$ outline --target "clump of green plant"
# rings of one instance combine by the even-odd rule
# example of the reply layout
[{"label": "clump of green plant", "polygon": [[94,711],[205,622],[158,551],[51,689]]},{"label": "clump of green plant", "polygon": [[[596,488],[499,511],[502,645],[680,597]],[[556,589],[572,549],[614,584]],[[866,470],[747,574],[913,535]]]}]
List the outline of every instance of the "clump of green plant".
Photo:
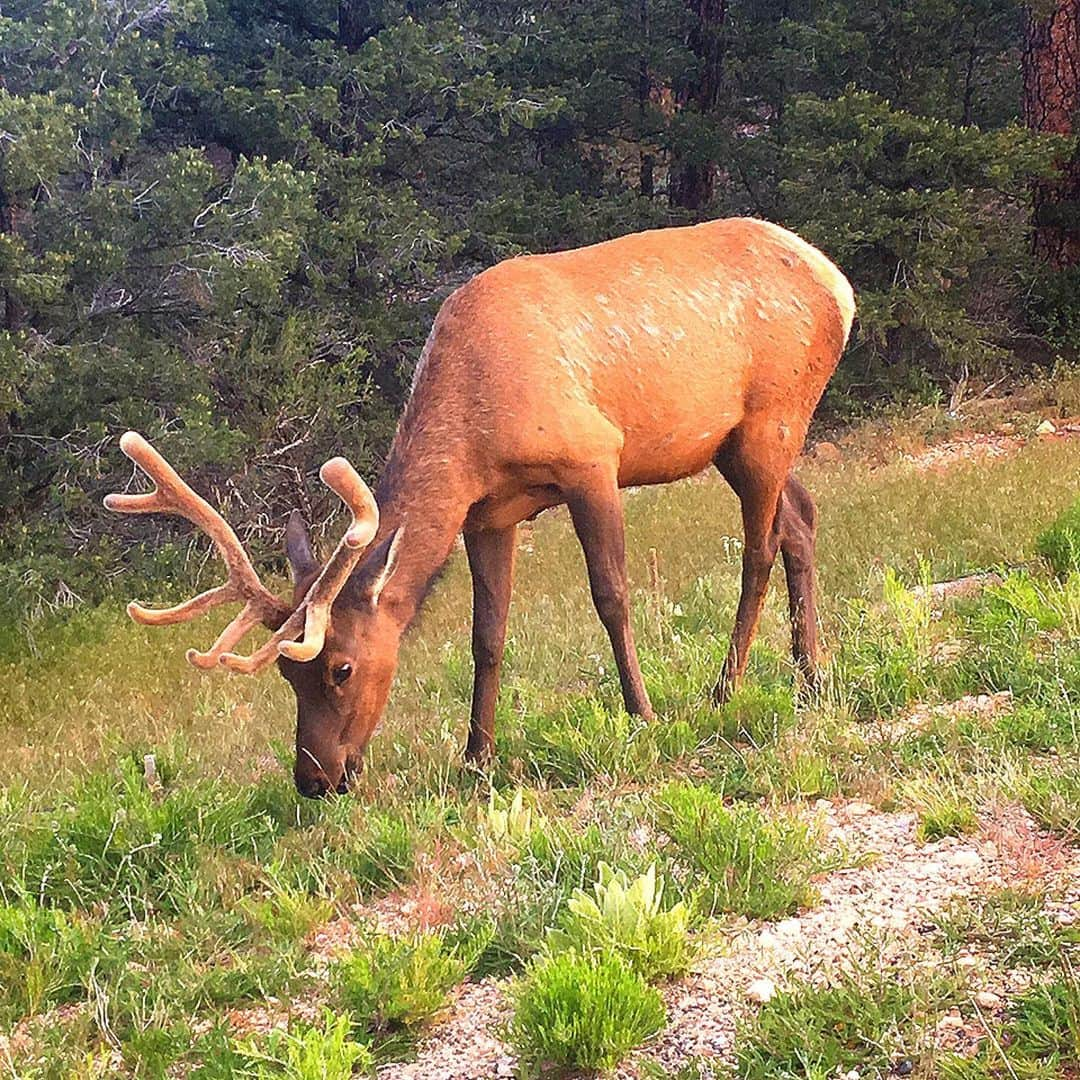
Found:
[{"label": "clump of green plant", "polygon": [[940,934],[940,947],[947,957],[977,947],[994,954],[996,964],[1007,970],[1021,965],[1046,967],[1057,962],[1060,957],[1080,948],[1080,927],[1063,925],[1043,910],[1044,897],[1040,894],[1012,889],[1004,889],[978,897],[955,899],[939,912],[928,917]]},{"label": "clump of green plant", "polygon": [[442,938],[432,934],[420,934],[395,939],[379,933],[334,966],[331,975],[336,1000],[349,1011],[358,1025],[372,1034],[381,1035],[418,1027],[439,1013],[447,1003],[449,990],[465,976],[465,963],[446,947]]},{"label": "clump of green plant", "polygon": [[1062,975],[1050,982],[1036,986],[1015,998],[1006,1022],[986,1040],[974,1059],[951,1054],[940,1062],[940,1073],[945,1080],[994,1080],[1003,1075],[1019,1080],[1042,1080],[1046,1078],[1070,1077],[1080,1072],[1080,985],[1074,972],[1069,967]]},{"label": "clump of green plant", "polygon": [[1036,541],[1036,551],[1049,563],[1056,573],[1063,577],[1070,573],[1080,571],[1080,500],[1077,500],[1064,510],[1047,529],[1040,534]]},{"label": "clump of green plant", "polygon": [[905,783],[902,790],[905,800],[914,806],[918,815],[916,838],[921,842],[930,842],[973,831],[978,823],[975,806],[969,793],[958,784],[939,775],[923,776],[913,778]]},{"label": "clump of green plant", "polygon": [[830,865],[819,849],[820,837],[814,826],[787,815],[766,816],[754,806],[743,804],[726,805],[722,797],[710,789],[680,782],[667,785],[657,800],[659,823],[674,843],[673,869],[695,887],[698,904],[706,916],[721,911],[768,919],[790,913],[813,901],[812,877]]},{"label": "clump of green plant", "polygon": [[951,990],[944,984],[910,985],[878,972],[842,977],[829,987],[818,987],[803,983],[782,991],[766,1003],[739,1031],[736,1043],[736,1076],[741,1080],[773,1080],[778,1077],[823,1080],[855,1070],[861,1075],[887,1075],[900,1060],[910,1062],[919,1056],[921,1027],[937,1007],[945,1005]]},{"label": "clump of green plant", "polygon": [[0,1019],[13,1021],[24,1016],[33,1016],[52,1006],[77,999],[83,995],[92,970],[99,965],[107,968],[123,948],[111,946],[99,925],[92,923],[85,915],[40,907],[32,898],[0,906]]},{"label": "clump of green plant", "polygon": [[1024,806],[1041,824],[1071,839],[1080,838],[1080,770],[1075,760],[1051,770],[1036,772],[1026,778],[1021,785],[1020,796]]},{"label": "clump of green plant", "polygon": [[617,953],[565,953],[543,956],[511,988],[513,1015],[505,1034],[527,1070],[537,1074],[543,1064],[581,1069],[612,1070],[627,1053],[660,1032],[666,1018],[661,996]]},{"label": "clump of green plant", "polygon": [[261,930],[274,942],[286,944],[298,941],[317,925],[327,921],[333,913],[333,904],[328,900],[310,895],[307,891],[277,877],[272,869],[269,876],[269,890],[267,895],[260,898],[249,896],[242,899],[239,906],[246,919]]},{"label": "clump of green plant", "polygon": [[336,1015],[327,1009],[322,1024],[287,1031],[275,1031],[261,1040],[247,1039],[239,1045],[240,1054],[251,1063],[253,1070],[249,1075],[261,1080],[347,1080],[359,1074],[368,1075],[374,1071],[374,1060],[369,1047],[352,1039],[352,1024],[348,1015]]},{"label": "clump of green plant", "polygon": [[584,954],[612,952],[619,955],[639,974],[649,981],[676,976],[686,971],[696,952],[688,933],[689,911],[681,901],[667,910],[663,909],[664,878],[656,875],[655,863],[642,875],[631,881],[625,872],[600,863],[599,879],[593,886],[592,895],[578,888],[570,898],[558,928],[549,931],[548,948],[550,952],[575,951]]},{"label": "clump of green plant", "polygon": [[[853,602],[845,622],[833,666],[833,682],[853,712],[860,717],[888,716],[924,694],[931,684],[932,670],[930,626],[933,612],[927,592],[919,593],[905,587],[894,570],[886,567],[883,585],[883,608],[874,608],[861,601]],[[929,570],[924,564],[922,572],[924,586],[929,583]]]},{"label": "clump of green plant", "polygon": [[785,731],[791,728],[795,721],[795,705],[791,686],[770,686],[754,683],[745,683],[736,690],[730,699],[721,709],[721,732],[730,741],[746,742],[757,748],[774,741]]},{"label": "clump of green plant", "polygon": [[524,805],[524,789],[518,786],[509,802],[493,788],[490,794],[486,820],[487,832],[496,844],[516,848],[527,842],[534,828],[543,825],[542,815],[535,815],[532,809]]}]

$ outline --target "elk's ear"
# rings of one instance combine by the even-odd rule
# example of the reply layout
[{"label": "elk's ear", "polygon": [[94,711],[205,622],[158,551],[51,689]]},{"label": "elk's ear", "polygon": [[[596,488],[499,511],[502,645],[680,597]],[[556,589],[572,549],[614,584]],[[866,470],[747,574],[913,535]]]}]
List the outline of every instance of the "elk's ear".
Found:
[{"label": "elk's ear", "polygon": [[396,569],[401,542],[405,533],[404,526],[400,526],[391,534],[389,538],[381,543],[374,553],[373,564],[379,568],[364,589],[364,594],[371,606],[375,607],[384,588]]},{"label": "elk's ear", "polygon": [[297,584],[312,574],[318,567],[306,525],[299,510],[294,509],[289,516],[285,534],[285,549],[291,572],[293,583]]}]

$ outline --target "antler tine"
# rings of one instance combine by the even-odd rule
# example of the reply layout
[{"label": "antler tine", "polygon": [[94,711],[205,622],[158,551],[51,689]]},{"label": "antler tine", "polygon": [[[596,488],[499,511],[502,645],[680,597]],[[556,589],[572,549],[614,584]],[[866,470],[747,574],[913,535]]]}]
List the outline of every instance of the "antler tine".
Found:
[{"label": "antler tine", "polygon": [[[320,479],[350,507],[352,522],[300,605],[264,646],[248,657],[226,652],[220,656],[220,662],[233,671],[253,674],[274,660],[279,654],[300,662],[311,661],[323,648],[332,605],[377,532],[379,517],[377,505],[368,487],[344,457],[334,457],[320,468]],[[295,640],[303,628],[303,640]]]},{"label": "antler tine", "polygon": [[262,621],[276,628],[288,615],[290,610],[263,585],[239,539],[223,517],[189,486],[150,443],[136,432],[128,431],[120,440],[120,448],[155,484],[155,491],[138,494],[109,494],[103,502],[107,509],[123,513],[170,513],[184,517],[208,535],[226,563],[228,574],[227,582],[175,606],[161,609],[148,608],[136,602],[129,603],[127,610],[132,619],[145,625],[166,625],[190,620],[219,605],[235,601],[244,601],[244,607],[228,625],[208,652],[188,650],[187,657],[192,664],[204,668],[215,667],[221,654],[234,647],[247,632]]}]

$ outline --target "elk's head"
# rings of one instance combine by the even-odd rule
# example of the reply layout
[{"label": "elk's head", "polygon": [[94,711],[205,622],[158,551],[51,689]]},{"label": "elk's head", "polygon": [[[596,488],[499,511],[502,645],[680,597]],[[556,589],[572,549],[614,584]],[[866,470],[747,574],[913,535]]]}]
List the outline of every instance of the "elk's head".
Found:
[{"label": "elk's head", "polygon": [[[222,666],[234,672],[254,674],[275,662],[296,693],[297,711],[295,782],[302,795],[317,797],[332,789],[343,793],[360,760],[384,707],[394,673],[400,629],[395,612],[380,603],[383,588],[394,570],[402,529],[371,547],[378,530],[379,512],[370,490],[344,458],[336,457],[323,465],[319,476],[349,507],[353,520],[328,561],[318,564],[299,513],[292,514],[286,533],[286,547],[294,582],[292,603],[284,603],[262,584],[239,539],[223,517],[193,490],[143,437],[130,431],[120,439],[121,448],[156,484],[154,492],[108,495],[105,507],[123,513],[173,513],[187,518],[211,538],[228,567],[228,582],[169,609],[149,609],[133,601],[127,608],[132,619],[145,625],[165,625],[189,620],[219,605],[237,601],[243,606],[206,653],[188,649],[187,660],[203,670]],[[268,641],[248,657],[232,652],[246,634],[260,623],[273,632]]]}]

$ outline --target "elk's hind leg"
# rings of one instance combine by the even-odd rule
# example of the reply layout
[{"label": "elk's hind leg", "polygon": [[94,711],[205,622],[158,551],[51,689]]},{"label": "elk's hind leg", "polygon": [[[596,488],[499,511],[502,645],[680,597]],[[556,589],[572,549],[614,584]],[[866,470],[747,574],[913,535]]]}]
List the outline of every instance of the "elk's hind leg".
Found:
[{"label": "elk's hind leg", "polygon": [[464,538],[473,585],[472,653],[474,661],[474,682],[466,760],[475,763],[486,763],[493,755],[495,713],[503,654],[516,548],[516,525],[501,529],[467,532]]},{"label": "elk's hind leg", "polygon": [[779,525],[780,541],[788,592],[793,656],[809,686],[816,682],[818,656],[817,620],[814,575],[817,522],[816,507],[808,491],[794,476],[788,475],[780,500]]},{"label": "elk's hind leg", "polygon": [[740,597],[728,652],[722,672],[714,691],[714,699],[719,703],[725,702],[745,672],[749,650],[756,633],[767,590],[771,570],[781,545],[780,518],[780,501],[792,454],[785,446],[766,442],[744,429],[737,429],[725,442],[713,461],[740,499],[744,531],[744,542]]},{"label": "elk's hind leg", "polygon": [[567,501],[575,530],[584,551],[594,604],[612,644],[626,708],[629,713],[652,719],[653,712],[641,675],[630,619],[629,591],[625,563],[625,544],[622,505],[616,479],[612,476],[603,480],[592,480],[567,492]]}]

